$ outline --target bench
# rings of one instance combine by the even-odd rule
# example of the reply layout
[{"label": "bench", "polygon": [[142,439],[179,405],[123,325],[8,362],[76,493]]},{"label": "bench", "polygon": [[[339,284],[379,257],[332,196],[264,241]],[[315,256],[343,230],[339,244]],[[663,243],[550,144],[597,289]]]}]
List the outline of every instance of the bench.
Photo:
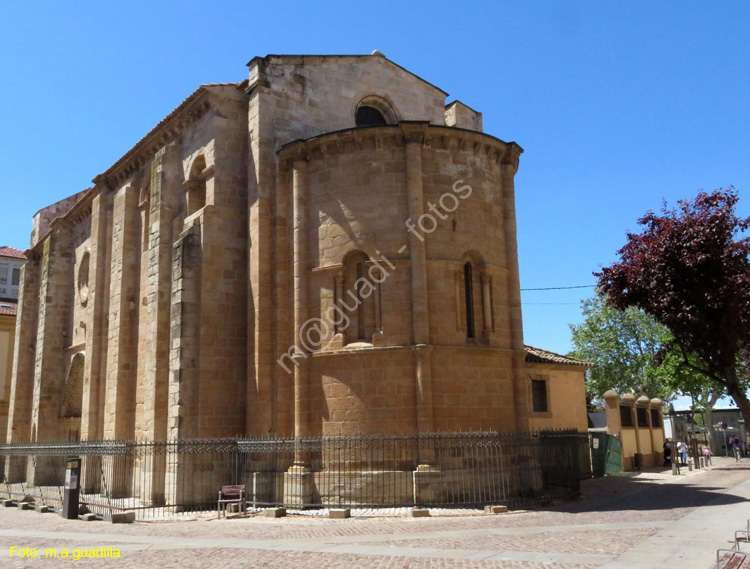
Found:
[{"label": "bench", "polygon": [[738,549],[718,549],[717,554],[716,569],[750,569],[750,555],[737,550]]},{"label": "bench", "polygon": [[240,505],[240,510],[244,513],[246,513],[245,485],[227,485],[222,487],[218,494],[217,513],[219,519],[223,509],[225,516],[227,516],[227,505],[230,504],[235,503]]}]

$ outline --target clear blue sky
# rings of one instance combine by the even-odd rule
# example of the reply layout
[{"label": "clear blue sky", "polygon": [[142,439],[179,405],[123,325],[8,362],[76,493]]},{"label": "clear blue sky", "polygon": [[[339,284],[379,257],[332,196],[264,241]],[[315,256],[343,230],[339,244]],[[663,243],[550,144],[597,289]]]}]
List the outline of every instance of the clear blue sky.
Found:
[{"label": "clear blue sky", "polygon": [[[375,49],[484,114],[485,131],[507,141],[515,140],[525,149],[516,181],[519,252],[522,288],[592,285],[592,271],[613,261],[628,229],[637,229],[636,219],[647,210],[705,190],[732,184],[743,194],[742,213],[750,214],[750,4],[739,2],[638,2],[506,1],[481,3],[459,2],[264,2],[10,2],[0,2],[0,101],[3,111],[0,144],[2,158],[0,244],[27,248],[32,215],[42,207],[83,189],[201,83],[243,80],[251,57],[271,53],[369,53]],[[525,342],[563,353],[571,349],[568,323],[580,321],[579,300],[593,289],[523,293]]]}]

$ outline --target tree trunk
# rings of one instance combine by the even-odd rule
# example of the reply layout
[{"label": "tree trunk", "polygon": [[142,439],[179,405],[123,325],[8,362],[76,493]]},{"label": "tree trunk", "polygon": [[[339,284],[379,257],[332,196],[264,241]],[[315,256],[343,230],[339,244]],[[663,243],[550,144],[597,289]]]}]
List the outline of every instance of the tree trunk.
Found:
[{"label": "tree trunk", "polygon": [[744,419],[746,428],[750,427],[750,401],[742,388],[738,379],[736,370],[734,366],[726,373],[727,389],[727,394],[733,399],[740,409],[743,420]]}]

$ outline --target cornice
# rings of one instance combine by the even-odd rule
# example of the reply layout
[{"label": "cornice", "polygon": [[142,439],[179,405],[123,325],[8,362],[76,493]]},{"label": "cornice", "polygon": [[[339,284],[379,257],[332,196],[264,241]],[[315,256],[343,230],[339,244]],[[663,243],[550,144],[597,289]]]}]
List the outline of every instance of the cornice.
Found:
[{"label": "cornice", "polygon": [[445,126],[433,125],[419,121],[403,121],[399,124],[371,127],[361,127],[330,132],[306,139],[296,140],[285,145],[277,152],[283,170],[291,162],[316,158],[324,158],[372,149],[401,148],[410,143],[420,143],[423,148],[473,153],[499,165],[509,164],[516,168],[523,149],[515,142],[508,143],[485,133]]},{"label": "cornice", "polygon": [[148,162],[152,160],[156,152],[180,136],[185,130],[204,116],[214,106],[208,89],[200,87],[169,115],[158,124],[105,172],[96,176],[92,181],[96,184],[112,190],[140,170]]}]

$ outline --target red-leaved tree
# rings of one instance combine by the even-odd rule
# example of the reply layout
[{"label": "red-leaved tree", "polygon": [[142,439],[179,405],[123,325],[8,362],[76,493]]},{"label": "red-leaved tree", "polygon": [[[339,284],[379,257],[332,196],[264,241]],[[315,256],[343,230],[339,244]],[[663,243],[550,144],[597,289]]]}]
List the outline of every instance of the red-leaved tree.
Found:
[{"label": "red-leaved tree", "polygon": [[743,359],[750,346],[750,239],[742,235],[750,226],[750,218],[743,219],[736,216],[737,193],[732,187],[707,193],[701,191],[693,201],[680,201],[676,209],[668,209],[665,204],[659,214],[649,212],[637,222],[644,228],[641,233],[627,235],[627,244],[618,251],[621,260],[595,274],[598,279],[598,285],[612,306],[622,309],[634,306],[642,309],[668,328],[674,337],[674,344],[682,352],[685,365],[694,369],[722,387],[740,408],[747,425],[750,425],[750,403],[746,394],[747,382],[747,360]]}]

